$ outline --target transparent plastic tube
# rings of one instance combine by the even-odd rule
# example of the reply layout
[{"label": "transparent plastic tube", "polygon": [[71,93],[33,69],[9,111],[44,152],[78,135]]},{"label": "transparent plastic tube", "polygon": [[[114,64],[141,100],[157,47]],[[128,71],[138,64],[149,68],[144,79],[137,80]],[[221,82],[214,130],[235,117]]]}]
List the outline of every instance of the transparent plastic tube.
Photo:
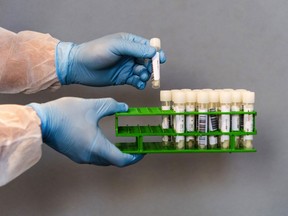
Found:
[{"label": "transparent plastic tube", "polygon": [[[167,90],[162,90],[164,91],[160,91],[161,111],[162,110],[171,110],[171,91]],[[162,129],[169,129],[170,127],[170,116],[168,115],[163,115],[162,118]],[[166,135],[162,137],[162,144],[168,146],[170,141],[171,141],[171,137]]]},{"label": "transparent plastic tube", "polygon": [[[187,112],[194,112],[196,109],[196,92],[189,90],[185,90],[186,100],[186,104],[185,108]],[[195,115],[186,115],[186,132],[194,132],[195,130]],[[191,149],[196,148],[196,141],[194,136],[186,136],[185,148],[187,149]]]},{"label": "transparent plastic tube", "polygon": [[153,69],[152,78],[152,88],[156,89],[160,88],[160,57],[159,52],[161,48],[161,42],[159,38],[152,38],[150,41],[150,45],[155,48],[156,48],[156,53],[154,57],[152,59],[152,71]]},{"label": "transparent plastic tube", "polygon": [[[174,109],[174,99],[177,91],[178,92],[181,90],[177,89],[172,89],[171,92],[171,97],[172,103],[171,107],[173,111]],[[173,128],[175,131],[175,115],[172,115],[171,118],[171,126],[170,124],[171,128]],[[172,141],[175,142],[175,137],[172,137]]]},{"label": "transparent plastic tube", "polygon": [[[237,91],[233,91],[232,94],[232,98],[231,111],[233,112],[237,112],[241,111],[241,103],[242,101],[241,92]],[[233,114],[231,117],[231,131],[238,132],[236,131],[240,131],[240,115],[238,114]],[[240,138],[239,136],[235,136],[235,148],[240,148],[241,146]]]},{"label": "transparent plastic tube", "polygon": [[[220,92],[220,108],[221,112],[230,112],[231,106],[231,93],[228,91],[224,91]],[[221,114],[221,120],[220,124],[221,132],[230,132],[230,114]],[[220,145],[222,149],[228,149],[230,145],[230,139],[229,135],[221,135],[220,140]]]},{"label": "transparent plastic tube", "polygon": [[[199,91],[198,93],[197,91],[197,111],[200,112],[206,112],[208,111],[209,99],[209,95],[207,92],[203,91]],[[200,132],[207,133],[208,131],[208,115],[206,114],[198,114],[197,127],[197,131]],[[207,141],[207,136],[198,136],[197,142],[199,150],[200,149],[207,149],[208,139]]]},{"label": "transparent plastic tube", "polygon": [[[247,91],[243,93],[243,111],[245,112],[249,112],[254,111],[255,94],[256,93]],[[245,132],[253,132],[253,115],[251,114],[244,114],[243,123],[243,128]],[[243,148],[246,149],[252,149],[253,147],[253,135],[246,135],[244,136],[243,137]]]},{"label": "transparent plastic tube", "polygon": [[[181,91],[176,91],[173,95],[173,99],[174,109],[175,113],[180,112],[180,113],[185,111],[185,93]],[[185,116],[183,114],[179,115],[175,115],[174,126],[175,132],[178,133],[184,133],[185,131],[185,119],[184,121]],[[185,137],[182,135],[177,135],[175,138],[175,148],[181,150],[185,148]]]},{"label": "transparent plastic tube", "polygon": [[[216,91],[209,91],[209,112],[215,112],[219,110],[219,93]],[[219,115],[211,114],[209,116],[209,132],[217,131],[219,127]],[[214,149],[218,147],[218,137],[216,136],[209,136],[209,146],[207,146],[211,149]]]},{"label": "transparent plastic tube", "polygon": [[[237,89],[234,91],[240,92],[241,96],[241,100],[240,111],[243,111],[243,96],[246,91],[247,93],[247,90],[245,89]],[[240,116],[240,132],[241,130],[244,131],[244,126],[243,124],[244,116],[242,113]],[[243,136],[240,137],[240,142],[239,140],[240,144],[239,143],[241,149],[243,146]]]}]

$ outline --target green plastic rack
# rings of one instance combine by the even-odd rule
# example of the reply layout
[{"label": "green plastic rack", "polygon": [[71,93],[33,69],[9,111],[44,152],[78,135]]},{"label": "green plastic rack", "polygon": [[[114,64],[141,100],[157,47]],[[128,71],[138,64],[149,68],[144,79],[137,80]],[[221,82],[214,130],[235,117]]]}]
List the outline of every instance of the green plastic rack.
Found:
[{"label": "green plastic rack", "polygon": [[[185,112],[177,113],[172,110],[164,111],[159,108],[161,107],[141,107],[137,108],[129,108],[128,112],[118,113],[115,114],[115,129],[117,137],[135,137],[136,141],[134,142],[116,143],[116,145],[122,152],[129,153],[213,153],[252,152],[256,152],[255,148],[251,149],[235,148],[235,136],[256,135],[257,133],[255,121],[257,112],[245,112],[241,111],[237,112]],[[174,129],[171,128],[167,129],[162,129],[161,125],[150,125],[142,126],[138,125],[134,126],[119,126],[119,117],[144,116],[183,115],[198,115],[201,114],[211,114],[215,115],[228,114],[233,115],[253,114],[253,131],[251,132],[240,131],[234,132],[220,132],[222,131],[206,132],[206,133],[194,131],[195,132],[176,133]],[[162,142],[144,142],[142,137],[153,136],[159,136],[161,137],[166,135],[169,136],[174,136],[178,135],[185,136],[211,136],[230,135],[230,144],[229,149],[223,149],[219,148],[215,149],[182,149],[180,150],[175,148],[172,142],[167,145],[163,145]]]}]

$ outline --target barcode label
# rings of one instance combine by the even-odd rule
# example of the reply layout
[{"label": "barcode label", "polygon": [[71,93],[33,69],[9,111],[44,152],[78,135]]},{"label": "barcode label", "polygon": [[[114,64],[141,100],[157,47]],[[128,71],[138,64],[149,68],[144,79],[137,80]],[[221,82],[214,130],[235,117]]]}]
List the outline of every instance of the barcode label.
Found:
[{"label": "barcode label", "polygon": [[[198,131],[201,132],[207,132],[207,115],[199,115],[198,122]],[[199,136],[198,139],[198,144],[201,145],[207,145],[207,136]]]},{"label": "barcode label", "polygon": [[198,131],[201,132],[207,132],[207,115],[199,115],[198,120]]},{"label": "barcode label", "polygon": [[198,145],[207,145],[207,136],[199,136],[198,139]]},{"label": "barcode label", "polygon": [[[218,128],[218,116],[216,115],[211,114],[210,116],[209,114],[209,131],[216,131]],[[216,112],[216,109],[215,108],[211,108],[210,110],[209,108],[209,112]]]}]

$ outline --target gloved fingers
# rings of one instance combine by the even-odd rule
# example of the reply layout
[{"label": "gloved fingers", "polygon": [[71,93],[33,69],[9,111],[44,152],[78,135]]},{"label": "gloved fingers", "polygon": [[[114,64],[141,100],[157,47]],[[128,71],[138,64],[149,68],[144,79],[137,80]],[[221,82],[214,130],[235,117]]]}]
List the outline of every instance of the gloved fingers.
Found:
[{"label": "gloved fingers", "polygon": [[143,159],[145,155],[146,154],[129,154],[131,155],[136,159],[132,160],[129,164],[126,165],[131,165],[136,163]]},{"label": "gloved fingers", "polygon": [[[128,106],[126,103],[118,102],[112,98],[104,98],[102,99],[94,99],[94,102],[96,102],[94,105],[94,110],[92,110],[93,113],[96,117],[96,122],[97,122],[102,118],[106,116],[112,115],[118,112],[125,112],[128,110]],[[95,119],[94,117],[93,119]],[[91,114],[92,116],[92,113]]]},{"label": "gloved fingers", "polygon": [[123,40],[121,43],[117,44],[117,48],[116,46],[112,51],[115,55],[122,56],[130,56],[136,58],[151,58],[155,55],[156,51],[156,49],[155,48],[150,46],[151,45],[140,44],[142,43],[136,43],[132,41],[127,40]]},{"label": "gloved fingers", "polygon": [[133,68],[133,73],[138,76],[140,77],[141,81],[145,82],[148,81],[150,77],[150,73],[147,69],[147,68],[142,65],[135,65]]},{"label": "gloved fingers", "polygon": [[[123,153],[105,137],[99,129],[99,131],[98,135],[95,140],[96,140],[100,143],[94,143],[94,148],[93,146],[91,150],[90,163],[91,163],[99,165],[102,165],[102,161],[104,165],[113,165],[118,167],[122,167],[130,165],[135,163],[141,160],[144,156],[145,155],[133,155]],[[95,146],[98,145],[97,147]],[[100,157],[101,159],[98,158]]]},{"label": "gloved fingers", "polygon": [[[129,33],[127,33],[127,36],[128,40],[132,41],[133,42],[140,43],[146,45],[150,45],[150,40],[147,39],[140,36]],[[160,62],[161,64],[166,62],[165,52],[164,54],[163,50],[161,50],[159,51],[160,57]]]},{"label": "gloved fingers", "polygon": [[140,90],[143,90],[146,86],[146,82],[141,81],[140,77],[137,75],[133,75],[127,79],[126,84],[127,84],[131,85]]},{"label": "gloved fingers", "polygon": [[136,64],[142,65],[146,68],[149,73],[152,73],[152,63],[151,59],[147,59],[147,58],[145,59],[141,58],[137,58],[135,61]]},{"label": "gloved fingers", "polygon": [[166,62],[166,57],[164,52],[162,51],[164,50],[160,50],[159,52],[160,60],[161,65],[162,64]]},{"label": "gloved fingers", "polygon": [[140,43],[145,45],[149,45],[150,41],[149,43],[149,40],[140,36],[129,33],[126,33],[124,36],[124,38],[128,40],[136,43]]}]

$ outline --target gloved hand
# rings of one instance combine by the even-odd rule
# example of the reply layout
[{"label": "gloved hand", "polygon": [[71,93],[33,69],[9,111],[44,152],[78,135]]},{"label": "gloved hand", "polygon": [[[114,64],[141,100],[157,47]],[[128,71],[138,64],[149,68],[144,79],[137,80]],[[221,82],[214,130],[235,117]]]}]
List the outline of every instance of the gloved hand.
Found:
[{"label": "gloved hand", "polygon": [[29,104],[37,113],[41,120],[42,140],[51,147],[65,155],[77,163],[85,163],[99,165],[113,165],[121,167],[133,164],[142,159],[144,155],[137,154],[133,155],[123,153],[104,136],[101,131],[98,124],[99,120],[104,117],[115,113],[116,112],[123,112],[127,111],[128,107],[126,104],[117,102],[113,99],[109,98],[103,99],[86,99],[67,97],[43,104],[33,103]]},{"label": "gloved hand", "polygon": [[[57,45],[56,52],[56,69],[57,75],[62,85],[75,84],[79,84],[91,86],[98,86],[121,85],[128,84],[140,89],[144,89],[150,77],[152,69],[151,65],[151,61],[144,61],[144,59],[150,59],[156,54],[156,48],[149,46],[149,40],[143,38],[129,33],[118,33],[110,35],[85,43],[78,45],[68,42],[61,42]],[[164,63],[166,60],[163,51],[160,51],[160,63]]]}]

